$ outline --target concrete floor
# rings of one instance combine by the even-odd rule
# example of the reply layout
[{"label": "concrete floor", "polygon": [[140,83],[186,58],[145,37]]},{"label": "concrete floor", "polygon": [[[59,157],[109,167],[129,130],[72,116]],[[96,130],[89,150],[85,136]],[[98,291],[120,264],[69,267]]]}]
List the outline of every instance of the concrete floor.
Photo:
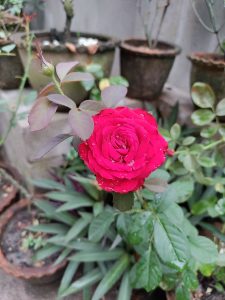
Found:
[{"label": "concrete floor", "polygon": [[[32,285],[27,283],[23,281],[12,277],[8,275],[1,270],[0,271],[0,300],[56,300],[57,289],[59,284],[59,282],[55,282],[54,284],[46,285]],[[82,299],[78,296],[72,296],[65,299],[66,300],[77,300]]]}]

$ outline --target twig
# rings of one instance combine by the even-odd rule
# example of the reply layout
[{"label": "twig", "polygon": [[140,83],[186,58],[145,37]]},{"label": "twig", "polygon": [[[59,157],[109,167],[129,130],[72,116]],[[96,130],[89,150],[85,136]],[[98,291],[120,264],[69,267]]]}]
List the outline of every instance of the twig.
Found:
[{"label": "twig", "polygon": [[26,67],[22,78],[21,79],[20,85],[19,88],[19,94],[17,100],[15,109],[12,113],[12,115],[9,122],[9,125],[4,135],[0,140],[0,146],[2,146],[5,142],[7,139],[9,134],[15,123],[15,122],[17,115],[18,110],[23,100],[23,93],[27,79],[28,79],[30,66],[32,59],[32,43],[34,36],[30,34],[29,29],[27,32],[27,41],[28,39],[27,48],[27,52],[28,56],[27,58]]},{"label": "twig", "polygon": [[158,27],[158,31],[157,31],[155,39],[153,44],[153,48],[155,48],[157,46],[159,37],[161,30],[166,14],[168,8],[170,4],[170,0],[167,0],[167,2],[163,8],[162,17],[161,15],[160,23]]}]

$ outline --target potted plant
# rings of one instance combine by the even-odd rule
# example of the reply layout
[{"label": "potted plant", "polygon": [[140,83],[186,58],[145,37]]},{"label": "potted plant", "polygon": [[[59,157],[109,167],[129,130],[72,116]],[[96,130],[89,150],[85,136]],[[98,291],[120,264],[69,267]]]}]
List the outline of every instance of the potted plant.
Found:
[{"label": "potted plant", "polygon": [[[188,57],[192,64],[191,74],[190,81],[191,86],[196,82],[203,82],[209,84],[214,90],[218,100],[223,99],[225,95],[225,81],[224,77],[225,59],[225,50],[223,42],[221,36],[223,25],[223,18],[219,25],[218,18],[216,18],[216,14],[215,9],[218,3],[208,0],[204,2],[210,19],[210,25],[208,25],[202,17],[197,7],[197,1],[191,0],[193,10],[198,20],[205,30],[212,34],[214,34],[218,43],[219,53],[215,52],[213,53],[201,52],[197,52],[191,53]],[[224,5],[223,1],[219,1],[219,5],[221,6],[221,9],[224,9]]]},{"label": "potted plant", "polygon": [[[117,44],[117,41],[111,38],[105,36],[83,33],[71,32],[71,23],[74,16],[73,0],[66,0],[62,2],[66,15],[66,22],[64,32],[58,32],[54,30],[50,32],[35,32],[35,36],[39,40],[40,46],[43,50],[46,56],[47,60],[55,64],[59,63],[61,61],[67,62],[70,61],[76,61],[80,62],[80,65],[84,67],[92,63],[96,63],[101,65],[104,73],[107,77],[110,74],[112,65],[114,58],[115,48]],[[50,80],[40,72],[36,72],[41,70],[38,60],[34,58],[32,61],[32,65],[30,69],[29,77],[29,81],[31,85],[35,90],[40,91]],[[20,55],[23,63],[25,66],[26,57],[26,53],[24,50],[24,36],[19,35],[15,35],[14,38],[19,50]],[[80,98],[84,98],[86,94],[84,89],[80,83],[75,83],[73,84],[81,95]],[[32,48],[35,49],[35,43]]]},{"label": "potted plant", "polygon": [[[29,120],[32,131],[43,128],[43,115],[48,126],[53,114],[48,110],[51,105],[63,105],[69,108],[68,116],[69,126],[68,134],[64,133],[52,138],[38,153],[37,158],[42,156],[65,139],[72,139],[80,157],[84,162],[88,170],[83,174],[74,173],[65,178],[64,187],[60,184],[55,185],[48,181],[48,185],[55,190],[45,195],[58,204],[39,202],[38,206],[45,214],[57,218],[58,213],[73,213],[74,221],[66,233],[61,233],[56,229],[55,235],[47,243],[63,247],[61,255],[69,261],[59,291],[60,298],[82,290],[94,300],[102,299],[114,286],[117,292],[113,299],[130,299],[133,289],[144,289],[149,293],[160,287],[165,291],[175,290],[180,299],[190,299],[192,291],[196,290],[199,285],[197,273],[205,265],[217,265],[219,246],[209,239],[201,235],[188,218],[185,207],[179,204],[191,196],[194,190],[193,182],[186,182],[186,178],[174,178],[163,167],[167,155],[174,155],[174,150],[169,149],[168,143],[160,133],[155,118],[149,113],[141,109],[131,109],[123,105],[127,89],[123,86],[110,86],[101,91],[101,101],[86,100],[77,107],[72,100],[62,94],[52,94],[47,96],[48,104],[40,110],[40,104],[43,100],[38,99],[30,114]],[[78,191],[74,186],[74,182],[81,184],[83,191]],[[172,131],[176,133],[177,124]],[[41,187],[47,187],[46,181]]]},{"label": "potted plant", "polygon": [[[38,214],[36,209],[31,204],[30,199],[22,199],[17,203],[8,208],[2,216],[0,222],[0,266],[5,272],[18,278],[23,279],[38,284],[42,284],[50,282],[56,279],[59,271],[65,266],[66,262],[64,261],[57,261],[57,249],[48,249],[49,258],[47,259],[40,254],[38,258],[38,262],[34,261],[33,257],[36,249],[42,249],[47,238],[49,238],[49,234],[42,231],[37,231],[33,234],[28,231],[27,227],[38,223],[40,227],[44,225],[45,220]],[[53,264],[56,260],[58,264]]]},{"label": "potted plant", "polygon": [[148,101],[155,100],[160,94],[167,79],[174,62],[175,57],[181,52],[179,47],[165,42],[159,41],[159,37],[165,16],[170,4],[170,1],[165,1],[165,4],[159,5],[158,1],[147,0],[143,1],[138,1],[138,7],[143,23],[146,39],[129,39],[122,42],[120,46],[121,58],[121,73],[129,82],[128,96],[132,98],[140,98]]}]

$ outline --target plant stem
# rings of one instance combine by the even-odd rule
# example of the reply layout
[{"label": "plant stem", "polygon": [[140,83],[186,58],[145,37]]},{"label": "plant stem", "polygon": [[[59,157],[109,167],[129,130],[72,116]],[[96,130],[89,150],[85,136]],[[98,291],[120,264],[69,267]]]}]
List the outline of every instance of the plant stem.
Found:
[{"label": "plant stem", "polygon": [[170,0],[167,0],[167,2],[164,7],[163,10],[162,15],[160,21],[160,22],[156,35],[153,45],[153,49],[154,48],[157,46],[159,37],[162,27],[166,14],[168,8],[170,4]]},{"label": "plant stem", "polygon": [[4,135],[0,140],[0,146],[2,146],[5,142],[11,130],[14,125],[16,118],[18,110],[23,100],[23,93],[25,86],[27,80],[29,75],[29,71],[32,59],[32,43],[34,36],[32,35],[30,35],[29,29],[25,32],[27,32],[27,42],[28,40],[27,47],[27,54],[28,54],[27,58],[26,67],[22,78],[20,83],[19,90],[19,94],[17,100],[15,109],[12,113],[12,115],[9,122],[9,125]]},{"label": "plant stem", "polygon": [[52,77],[53,83],[54,83],[57,90],[61,95],[64,95],[64,93],[60,85],[60,84],[56,78],[54,71]]}]

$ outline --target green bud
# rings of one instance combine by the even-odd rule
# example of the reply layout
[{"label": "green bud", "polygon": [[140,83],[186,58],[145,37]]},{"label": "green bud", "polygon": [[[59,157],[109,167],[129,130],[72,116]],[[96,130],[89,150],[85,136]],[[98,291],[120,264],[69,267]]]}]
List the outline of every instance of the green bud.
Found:
[{"label": "green bud", "polygon": [[55,71],[55,69],[53,65],[49,63],[45,64],[43,64],[42,67],[42,72],[45,76],[52,77]]}]

